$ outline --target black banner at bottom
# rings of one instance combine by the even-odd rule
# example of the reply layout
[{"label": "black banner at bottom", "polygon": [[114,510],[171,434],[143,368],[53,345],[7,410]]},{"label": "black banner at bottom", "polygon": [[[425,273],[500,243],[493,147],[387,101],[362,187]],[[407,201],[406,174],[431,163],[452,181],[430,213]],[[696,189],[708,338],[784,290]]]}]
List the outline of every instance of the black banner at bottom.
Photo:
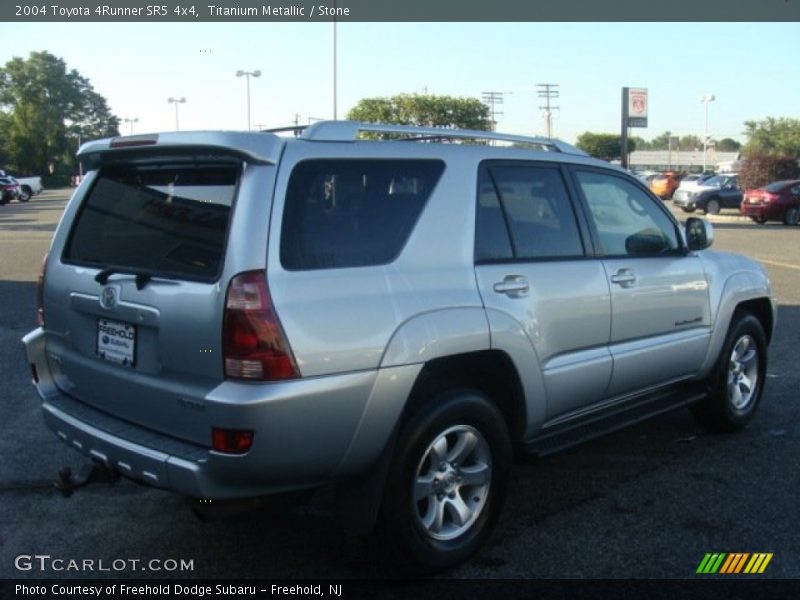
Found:
[{"label": "black banner at bottom", "polygon": [[0,598],[31,598],[46,600],[70,600],[124,598],[193,600],[210,598],[222,600],[227,599],[339,599],[383,598],[392,599],[458,598],[509,599],[521,598],[541,600],[558,599],[580,600],[645,598],[655,600],[659,599],[746,600],[757,598],[800,598],[800,580],[738,579],[718,577],[680,580],[478,580],[440,579],[328,580],[289,581],[252,579],[236,580],[124,580],[96,579],[92,580],[46,579],[35,580],[7,579],[0,580]]}]

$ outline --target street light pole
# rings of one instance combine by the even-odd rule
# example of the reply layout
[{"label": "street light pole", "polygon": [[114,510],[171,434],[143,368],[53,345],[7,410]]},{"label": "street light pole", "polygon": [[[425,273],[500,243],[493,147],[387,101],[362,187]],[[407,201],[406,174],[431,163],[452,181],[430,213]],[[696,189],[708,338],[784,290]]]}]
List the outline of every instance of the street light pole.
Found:
[{"label": "street light pole", "polygon": [[123,121],[130,124],[130,133],[132,136],[133,132],[133,124],[138,122],[140,120],[137,118],[124,118]]},{"label": "street light pole", "polygon": [[170,97],[167,102],[175,105],[175,120],[176,128],[175,126],[176,131],[179,131],[179,123],[178,108],[178,104],[185,103],[187,99],[184,97],[176,98]]},{"label": "street light pole", "polygon": [[700,102],[704,103],[705,107],[705,123],[704,127],[703,150],[703,171],[705,174],[706,168],[706,155],[708,143],[708,107],[709,103],[715,100],[715,95],[703,95],[698,98]]},{"label": "street light pole", "polygon": [[249,131],[251,128],[251,122],[250,99],[250,77],[258,77],[262,74],[260,70],[251,71],[236,70],[236,76],[238,77],[245,76],[246,80],[247,98],[247,127]]}]

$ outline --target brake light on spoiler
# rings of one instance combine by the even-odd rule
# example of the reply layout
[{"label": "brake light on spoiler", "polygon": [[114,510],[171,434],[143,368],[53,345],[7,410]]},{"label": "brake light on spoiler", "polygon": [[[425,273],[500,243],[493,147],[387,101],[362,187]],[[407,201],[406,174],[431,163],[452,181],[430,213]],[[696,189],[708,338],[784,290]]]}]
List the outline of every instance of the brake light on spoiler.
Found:
[{"label": "brake light on spoiler", "polygon": [[158,134],[149,134],[145,135],[127,136],[113,138],[110,143],[110,148],[114,149],[152,145],[156,144],[158,140]]}]

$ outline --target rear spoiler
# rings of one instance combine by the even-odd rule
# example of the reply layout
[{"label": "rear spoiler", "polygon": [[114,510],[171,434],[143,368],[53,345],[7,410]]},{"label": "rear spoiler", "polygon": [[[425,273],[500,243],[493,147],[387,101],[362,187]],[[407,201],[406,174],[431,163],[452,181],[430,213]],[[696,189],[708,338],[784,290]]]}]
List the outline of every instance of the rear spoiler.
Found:
[{"label": "rear spoiler", "polygon": [[234,156],[251,163],[277,164],[285,141],[277,136],[267,133],[232,132],[222,131],[200,131],[198,132],[174,132],[106,138],[85,143],[80,148],[76,155],[88,170],[96,169],[103,164],[128,160],[134,160],[155,156],[182,156],[202,154],[213,156]]}]

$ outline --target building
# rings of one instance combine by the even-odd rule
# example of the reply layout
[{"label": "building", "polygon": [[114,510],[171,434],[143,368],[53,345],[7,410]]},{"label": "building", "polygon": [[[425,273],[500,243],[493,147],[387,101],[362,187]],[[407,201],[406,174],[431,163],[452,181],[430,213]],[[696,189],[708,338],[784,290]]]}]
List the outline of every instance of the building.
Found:
[{"label": "building", "polygon": [[[633,170],[643,170],[662,171],[671,170],[693,172],[701,172],[703,168],[703,150],[679,151],[661,150],[657,151],[643,150],[630,153],[629,168]],[[726,172],[737,171],[741,165],[738,152],[717,152],[711,146],[706,153],[706,170],[720,172]]]}]

